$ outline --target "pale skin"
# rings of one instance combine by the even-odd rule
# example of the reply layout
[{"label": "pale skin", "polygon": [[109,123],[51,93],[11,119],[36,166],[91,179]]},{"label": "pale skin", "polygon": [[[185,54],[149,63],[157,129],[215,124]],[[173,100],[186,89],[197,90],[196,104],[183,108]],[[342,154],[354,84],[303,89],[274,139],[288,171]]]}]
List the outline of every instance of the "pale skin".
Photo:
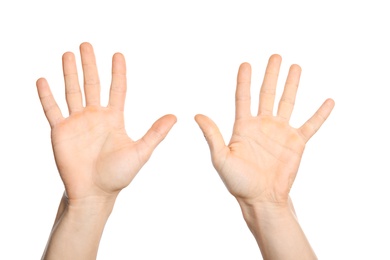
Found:
[{"label": "pale skin", "polygon": [[88,43],[81,43],[80,50],[84,82],[83,86],[85,101],[80,87],[74,54],[70,52],[65,53],[62,59],[66,98],[69,116],[64,117],[53,96],[47,81],[43,78],[38,79],[36,84],[42,106],[51,128],[51,137],[53,150],[57,167],[65,188],[65,192],[60,204],[55,222],[44,253],[41,259],[96,259],[99,244],[105,224],[113,208],[116,198],[121,190],[130,184],[133,179],[150,157],[153,151],[166,136],[176,121],[176,117],[172,115],[166,115],[157,120],[142,138],[136,141],[131,139],[126,132],[124,122],[124,111],[126,88],[126,66],[124,56],[120,53],[114,54],[112,60],[112,80],[110,88],[109,102],[106,106],[102,106],[100,100],[100,85],[93,47]]},{"label": "pale skin", "polygon": [[[46,80],[42,78],[37,81],[38,94],[52,131],[52,144],[57,167],[65,187],[65,191],[42,259],[96,259],[99,244],[105,224],[110,215],[119,192],[129,184],[147,161],[156,147],[165,137],[176,121],[176,116],[166,115],[157,120],[142,138],[136,141],[129,138],[124,127],[124,108],[126,89],[126,67],[123,55],[119,53],[114,54],[112,61],[112,80],[108,105],[104,106],[100,104],[100,85],[93,48],[89,43],[82,43],[80,47],[84,82],[83,86],[85,102],[80,88],[74,54],[67,51],[63,56],[63,68],[69,117],[64,117],[51,93],[50,88]],[[236,198],[242,210],[244,217],[258,244],[264,259],[317,259],[298,222],[289,195],[290,190],[296,176],[305,145],[321,126],[331,112],[335,102],[330,99],[326,100],[314,115],[299,128],[294,128],[288,124],[293,108],[301,71],[298,65],[291,66],[280,103],[276,115],[272,114],[281,58],[278,54],[270,57],[261,91],[258,114],[253,117],[250,112],[250,89],[251,69],[249,63],[243,63],[238,71],[236,97],[236,118],[230,143],[226,145],[218,128],[212,120],[203,115],[197,115],[195,119],[202,130],[210,147],[213,164],[230,193]]]},{"label": "pale skin", "polygon": [[297,259],[301,260],[317,258],[297,220],[289,194],[297,173],[305,146],[309,140],[318,130],[331,113],[335,102],[331,99],[327,99],[314,114],[299,128],[292,127],[289,122],[293,109],[302,68],[295,64],[291,66],[285,84],[283,93],[275,114],[274,107],[276,88],[282,58],[276,54],[270,57],[261,88],[257,115],[253,116],[251,112],[251,98],[250,94],[251,76],[251,66],[247,63],[241,64],[238,73],[235,100],[236,108],[233,132],[230,142],[226,145],[216,124],[209,118],[203,115],[196,115],[195,119],[202,131],[209,145],[212,162],[216,170],[229,191],[238,201],[247,224],[258,244],[264,259]]}]

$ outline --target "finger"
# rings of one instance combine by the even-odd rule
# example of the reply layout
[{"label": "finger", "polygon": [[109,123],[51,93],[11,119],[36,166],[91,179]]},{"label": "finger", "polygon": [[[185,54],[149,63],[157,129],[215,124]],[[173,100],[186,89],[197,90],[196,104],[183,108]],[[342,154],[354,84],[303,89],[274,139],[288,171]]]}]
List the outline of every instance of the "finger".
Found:
[{"label": "finger", "polygon": [[299,65],[292,65],[290,68],[287,78],[283,93],[281,99],[279,103],[277,115],[287,120],[289,120],[291,116],[294,106],[298,87],[301,73],[301,69]]},{"label": "finger", "polygon": [[238,119],[248,117],[252,114],[250,112],[251,98],[250,94],[251,76],[251,67],[249,63],[242,63],[239,68],[239,69],[237,77],[237,85],[235,97],[236,109],[236,119]]},{"label": "finger", "polygon": [[65,83],[66,100],[68,106],[69,114],[83,110],[82,95],[79,83],[77,70],[76,65],[75,57],[73,53],[68,52],[63,55],[62,59],[64,79]]},{"label": "finger", "polygon": [[211,119],[206,116],[199,114],[195,116],[195,120],[199,126],[209,146],[212,158],[215,158],[221,154],[221,152],[225,151],[225,153],[228,148],[226,146],[222,136],[217,126]]},{"label": "finger", "polygon": [[49,86],[45,78],[41,78],[37,80],[36,84],[40,101],[44,111],[46,117],[51,127],[53,128],[56,124],[64,119],[60,110],[52,94]]},{"label": "finger", "polygon": [[82,66],[84,77],[84,89],[86,101],[86,106],[96,106],[100,105],[100,82],[97,69],[95,56],[94,53],[93,48],[91,44],[85,42],[80,45],[80,50],[81,56]]},{"label": "finger", "polygon": [[331,99],[327,99],[316,112],[311,118],[307,121],[298,129],[304,138],[306,142],[318,131],[322,124],[323,124],[330,114],[335,104],[333,100]]},{"label": "finger", "polygon": [[167,135],[170,130],[177,121],[176,117],[173,115],[165,115],[156,121],[143,137],[138,141],[138,145],[141,161],[142,159],[144,164],[149,158],[154,150],[158,145]]},{"label": "finger", "polygon": [[115,53],[113,57],[112,64],[112,80],[111,84],[109,102],[109,106],[117,109],[123,112],[125,103],[126,89],[126,68],[125,59],[123,55],[119,53]]},{"label": "finger", "polygon": [[260,99],[259,104],[258,115],[272,115],[273,111],[275,96],[276,89],[278,77],[281,63],[281,56],[274,54],[269,59],[260,92]]}]

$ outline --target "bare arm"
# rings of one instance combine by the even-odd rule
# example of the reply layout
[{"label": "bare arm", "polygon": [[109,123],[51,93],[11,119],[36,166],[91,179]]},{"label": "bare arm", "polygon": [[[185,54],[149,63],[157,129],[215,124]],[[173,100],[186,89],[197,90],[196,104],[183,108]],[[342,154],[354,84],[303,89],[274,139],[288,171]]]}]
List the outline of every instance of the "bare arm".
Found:
[{"label": "bare arm", "polygon": [[294,128],[290,126],[289,122],[293,109],[301,72],[301,68],[297,65],[291,65],[276,115],[273,114],[275,95],[281,60],[280,55],[272,55],[269,60],[260,92],[258,112],[256,116],[252,116],[250,110],[251,99],[250,94],[251,68],[248,63],[242,63],[239,69],[237,80],[235,121],[230,142],[226,145],[218,128],[212,120],[203,115],[196,115],[195,119],[203,132],[209,145],[213,164],[230,193],[237,199],[243,213],[244,218],[255,238],[258,244],[264,259],[316,259],[316,256],[295,216],[295,212],[289,197],[289,193],[295,179],[306,143],[320,127],[329,115],[334,105],[333,100],[329,99],[325,101],[315,114],[304,124],[299,128]]},{"label": "bare arm", "polygon": [[62,198],[53,228],[43,255],[42,259],[96,259],[100,239],[106,222],[113,208],[116,199],[120,191],[128,185],[147,161],[156,147],[165,137],[176,121],[176,117],[172,115],[166,115],[157,120],[142,138],[136,141],[132,140],[127,134],[124,125],[124,108],[126,89],[126,68],[124,56],[117,52],[112,58],[112,78],[108,106],[100,106],[100,86],[93,48],[88,42],[80,45],[84,84],[85,106],[82,101],[82,94],[78,80],[75,58],[73,54],[68,52],[63,55],[63,68],[65,84],[66,98],[69,112],[69,116],[65,118],[57,105],[46,80],[42,78],[37,81],[37,87],[42,106],[51,127],[51,137],[53,150],[57,167],[64,185],[67,196]]},{"label": "bare arm", "polygon": [[68,198],[62,197],[55,223],[50,234],[47,245],[43,254],[42,259],[96,259],[100,240],[106,223],[114,206],[115,200],[103,202],[100,198],[93,203],[92,200],[85,201],[85,203],[77,205],[73,204],[69,204]]}]

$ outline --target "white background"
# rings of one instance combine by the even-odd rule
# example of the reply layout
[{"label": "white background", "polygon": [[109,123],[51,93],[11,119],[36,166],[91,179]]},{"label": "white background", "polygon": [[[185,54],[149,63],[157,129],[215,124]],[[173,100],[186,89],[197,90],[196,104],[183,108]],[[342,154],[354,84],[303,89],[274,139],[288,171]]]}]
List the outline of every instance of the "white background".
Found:
[{"label": "white background", "polygon": [[390,128],[388,123],[390,75],[389,9],[384,1],[301,1],[91,1],[25,1],[0,2],[0,88],[1,138],[0,153],[0,259],[39,259],[45,247],[63,190],[51,151],[50,130],[37,96],[35,82],[40,77],[46,77],[64,114],[66,109],[60,56],[66,51],[73,51],[79,60],[79,44],[87,40],[94,46],[102,85],[103,102],[106,103],[111,74],[111,57],[116,52],[121,52],[126,56],[128,71],[128,90],[125,115],[128,132],[133,139],[139,139],[157,118],[167,113],[174,113],[178,118],[178,122],[131,184],[120,195],[102,236],[98,259],[261,259],[260,252],[242,217],[237,203],[227,191],[212,166],[207,145],[193,118],[198,112],[208,115],[219,125],[227,143],[230,137],[234,116],[234,96],[237,67],[244,61],[251,63],[253,71],[252,86],[253,108],[257,107],[257,96],[267,61],[271,54],[278,53],[283,59],[278,90],[280,94],[290,64],[297,63],[304,69],[291,125],[298,127],[305,122],[327,97],[333,98],[337,105],[328,120],[307,145],[298,175],[291,193],[300,222],[319,259],[389,259],[390,209],[389,167]]}]

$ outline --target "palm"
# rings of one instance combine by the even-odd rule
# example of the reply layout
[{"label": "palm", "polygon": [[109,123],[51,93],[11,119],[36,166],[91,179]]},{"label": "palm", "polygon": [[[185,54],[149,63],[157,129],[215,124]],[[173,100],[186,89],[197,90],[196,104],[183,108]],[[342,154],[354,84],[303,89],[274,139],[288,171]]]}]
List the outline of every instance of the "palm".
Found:
[{"label": "palm", "polygon": [[126,87],[125,64],[124,58],[120,53],[113,56],[112,76],[113,75],[108,106],[103,108],[100,104],[100,88],[95,59],[92,46],[84,42],[80,47],[83,64],[86,107],[83,106],[74,57],[70,52],[63,55],[63,64],[67,102],[70,114],[68,118],[64,118],[53,97],[47,82],[43,79],[38,80],[37,84],[39,96],[52,130],[52,142],[56,163],[65,186],[68,198],[77,199],[92,196],[108,195],[115,194],[128,185],[148,159],[156,146],[161,142],[175,122],[176,118],[172,115],[165,116],[156,121],[147,133],[138,141],[131,140],[125,131],[123,115]]},{"label": "palm", "polygon": [[213,164],[229,191],[236,197],[249,200],[279,202],[287,202],[289,191],[295,179],[306,142],[310,139],[329,115],[333,107],[333,100],[327,100],[314,115],[301,127],[297,129],[290,126],[289,121],[293,108],[300,75],[300,69],[297,65],[293,65],[290,70],[279,106],[277,115],[273,115],[273,110],[276,86],[281,59],[277,54],[270,58],[261,89],[258,116],[252,116],[250,110],[250,83],[251,73],[249,64],[242,64],[238,74],[236,96],[236,118],[231,139],[228,145],[226,146],[216,125],[208,118],[199,114],[196,119],[204,134],[209,144],[212,158]]},{"label": "palm", "polygon": [[[230,151],[225,161],[215,163],[218,172],[220,172],[231,193],[239,197],[244,197],[250,194],[250,198],[259,198],[264,197],[264,199],[280,200],[282,198],[276,198],[272,195],[275,188],[284,198],[287,195],[296,175],[305,143],[296,130],[289,125],[287,121],[271,116],[259,116],[248,119],[239,120],[235,123],[233,135],[228,146]],[[272,191],[267,189],[272,187]],[[272,183],[277,185],[270,186]]]},{"label": "palm", "polygon": [[111,192],[122,189],[129,184],[144,163],[139,160],[135,150],[135,144],[126,134],[121,114],[116,111],[105,108],[99,108],[95,109],[86,109],[82,112],[71,116],[52,129],[52,143],[57,165],[61,176],[68,191],[68,193],[81,195],[77,188],[83,186],[82,192],[96,192],[88,189],[100,189],[100,192]]}]

